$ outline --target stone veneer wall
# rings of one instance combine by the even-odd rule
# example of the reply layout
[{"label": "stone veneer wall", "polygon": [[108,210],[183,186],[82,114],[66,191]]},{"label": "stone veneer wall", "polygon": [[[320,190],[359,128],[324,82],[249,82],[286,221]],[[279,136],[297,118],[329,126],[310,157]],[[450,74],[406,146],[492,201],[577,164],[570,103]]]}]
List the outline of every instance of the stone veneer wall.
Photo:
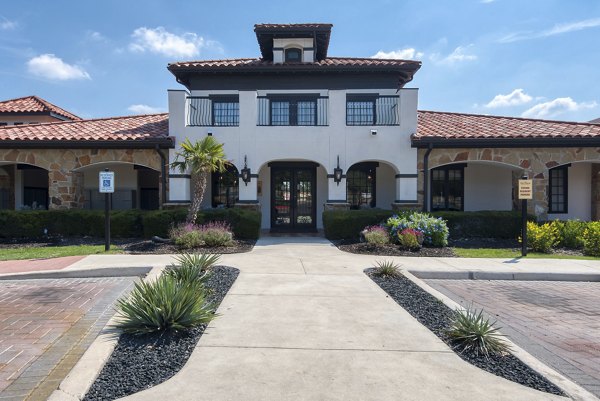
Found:
[{"label": "stone veneer wall", "polygon": [[143,165],[161,172],[161,161],[155,150],[151,149],[0,149],[0,162],[24,163],[43,168],[48,170],[50,207],[52,209],[82,208],[84,203],[83,180],[83,173],[79,171],[73,171],[83,167],[99,163],[112,162],[122,162]]},{"label": "stone veneer wall", "polygon": [[[548,178],[548,170],[559,165],[582,161],[600,162],[600,147],[592,148],[470,148],[442,149],[434,148],[429,157],[429,169],[448,164],[475,161],[485,161],[501,163],[520,169],[534,179],[534,200],[528,204],[528,211],[542,219],[547,217],[548,204],[547,200]],[[423,160],[426,149],[418,149],[418,198],[419,204],[423,206]],[[517,179],[519,174],[513,176],[513,181]],[[597,220],[599,215],[595,211],[594,215]],[[599,197],[594,199],[600,199],[600,194],[595,190]],[[595,178],[597,183],[599,178]]]}]

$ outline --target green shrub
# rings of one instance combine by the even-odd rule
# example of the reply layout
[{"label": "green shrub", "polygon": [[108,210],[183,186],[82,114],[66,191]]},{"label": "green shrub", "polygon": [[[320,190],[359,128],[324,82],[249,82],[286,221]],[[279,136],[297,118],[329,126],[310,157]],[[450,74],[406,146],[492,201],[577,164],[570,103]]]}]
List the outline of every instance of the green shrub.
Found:
[{"label": "green shrub", "polygon": [[145,238],[150,238],[153,236],[157,236],[165,238],[169,235],[169,231],[175,226],[185,221],[185,218],[187,214],[187,208],[177,208],[172,209],[149,211],[142,216],[143,236]]},{"label": "green shrub", "polygon": [[331,240],[346,239],[358,239],[361,231],[368,226],[378,225],[394,214],[392,210],[370,209],[367,210],[329,210],[323,212],[323,224],[326,238]]},{"label": "green shrub", "polygon": [[[440,217],[446,221],[449,229],[450,237],[454,239],[463,238],[483,238],[516,239],[521,235],[522,221],[521,211],[483,211],[471,212],[449,211],[439,211],[429,213],[436,217]],[[528,220],[535,221],[535,216],[528,216]]]},{"label": "green shrub", "polygon": [[376,225],[378,226],[373,226],[367,227],[361,232],[366,242],[371,244],[382,245],[388,244],[390,241],[389,235],[387,231],[384,227]]},{"label": "green shrub", "polygon": [[176,265],[169,266],[163,274],[172,276],[176,280],[181,283],[188,283],[198,281],[201,283],[205,283],[210,276],[209,271],[218,261],[220,257],[219,255],[210,254],[184,253],[175,258],[176,260]]},{"label": "green shrub", "polygon": [[527,238],[528,246],[535,252],[550,253],[553,247],[557,245],[559,241],[558,227],[553,223],[543,224],[539,224],[532,222],[527,222]]},{"label": "green shrub", "polygon": [[228,223],[221,221],[213,221],[199,226],[199,231],[202,239],[206,246],[212,247],[225,246],[230,245],[233,239],[233,235],[230,227]]},{"label": "green shrub", "polygon": [[397,264],[390,260],[384,261],[376,261],[376,266],[374,266],[374,274],[380,277],[389,278],[397,277],[401,275],[399,268]]},{"label": "green shrub", "polygon": [[510,348],[504,339],[502,334],[499,333],[499,328],[494,327],[495,323],[484,317],[483,310],[477,311],[471,308],[464,310],[455,310],[453,320],[451,326],[447,331],[447,335],[449,336],[456,348],[464,352],[468,352],[480,355],[501,354],[510,350]]},{"label": "green shrub", "polygon": [[171,230],[169,236],[178,247],[182,249],[191,249],[200,247],[204,245],[204,242],[201,234],[196,225],[184,223],[176,227]]},{"label": "green shrub", "polygon": [[398,238],[400,246],[405,249],[412,250],[416,250],[420,249],[423,242],[423,233],[419,231],[409,228],[407,228],[398,233]]},{"label": "green shrub", "polygon": [[445,247],[448,243],[448,239],[449,231],[445,221],[441,218],[436,218],[426,213],[414,212],[391,216],[387,221],[386,224],[390,231],[392,238],[398,238],[398,234],[408,228],[420,231],[423,235],[423,243],[430,246],[437,247]]},{"label": "green shrub", "polygon": [[171,275],[167,274],[159,276],[155,281],[142,281],[136,284],[129,297],[118,300],[118,319],[117,326],[125,332],[138,335],[155,332],[162,332],[170,330],[177,331],[195,327],[201,324],[208,323],[214,316],[214,306],[206,300],[206,291],[198,280],[187,283],[181,283]]},{"label": "green shrub", "polygon": [[584,254],[592,256],[600,256],[600,222],[597,221],[587,223],[587,226],[583,233],[583,246]]},{"label": "green shrub", "polygon": [[557,221],[552,222],[556,227],[558,231],[558,242],[557,246],[566,248],[579,249],[583,247],[583,235],[587,225],[586,223],[579,220]]},{"label": "green shrub", "polygon": [[260,235],[261,221],[261,213],[253,210],[238,208],[224,208],[222,209],[206,209],[201,211],[196,222],[198,224],[202,224],[215,221],[224,221],[230,226],[234,236],[239,239],[258,239]]}]

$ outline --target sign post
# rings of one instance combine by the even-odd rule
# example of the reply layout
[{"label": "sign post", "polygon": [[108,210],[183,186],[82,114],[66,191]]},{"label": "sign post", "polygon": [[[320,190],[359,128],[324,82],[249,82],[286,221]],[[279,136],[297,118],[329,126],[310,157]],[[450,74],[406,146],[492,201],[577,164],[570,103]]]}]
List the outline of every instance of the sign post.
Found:
[{"label": "sign post", "polygon": [[522,256],[527,256],[527,200],[533,199],[533,180],[529,179],[526,174],[519,179],[518,184],[518,197],[522,202],[522,236],[521,234],[522,242]]},{"label": "sign post", "polygon": [[99,192],[105,194],[105,251],[110,251],[110,224],[111,194],[114,193],[114,172],[109,171],[108,167],[99,173]]}]

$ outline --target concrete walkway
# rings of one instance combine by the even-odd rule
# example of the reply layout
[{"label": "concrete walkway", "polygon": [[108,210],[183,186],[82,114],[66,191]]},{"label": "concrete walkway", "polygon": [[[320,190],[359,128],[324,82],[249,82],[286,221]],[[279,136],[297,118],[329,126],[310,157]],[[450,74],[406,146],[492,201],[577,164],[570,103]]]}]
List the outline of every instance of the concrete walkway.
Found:
[{"label": "concrete walkway", "polygon": [[[375,260],[391,258],[347,254],[338,250],[327,241],[319,238],[266,238],[260,240],[251,253],[223,256],[222,263],[240,268],[241,274],[218,310],[221,316],[213,321],[201,339],[187,364],[175,377],[160,385],[126,398],[133,400],[343,400],[545,400],[564,399],[533,390],[489,374],[464,362],[442,342],[401,308],[363,273],[363,269],[372,265]],[[149,265],[147,257],[136,259],[122,255],[102,256],[103,264],[129,266],[132,262]],[[447,261],[439,259],[396,258],[400,263],[423,267],[430,265],[449,266]],[[86,268],[97,267],[94,255],[69,268]],[[600,264],[584,267],[600,273]],[[153,265],[166,260],[152,255]]]}]

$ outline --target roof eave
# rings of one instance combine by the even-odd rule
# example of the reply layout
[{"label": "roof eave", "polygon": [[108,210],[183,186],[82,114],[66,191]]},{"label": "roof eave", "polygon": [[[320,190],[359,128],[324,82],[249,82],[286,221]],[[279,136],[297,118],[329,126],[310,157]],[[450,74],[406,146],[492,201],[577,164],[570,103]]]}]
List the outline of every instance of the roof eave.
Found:
[{"label": "roof eave", "polygon": [[435,148],[509,148],[532,147],[596,147],[600,146],[600,137],[592,138],[570,137],[534,138],[463,138],[465,139],[453,138],[425,137],[413,138],[411,140],[411,146],[415,148],[427,148],[431,146]]},{"label": "roof eave", "polygon": [[18,148],[37,149],[41,148],[62,149],[94,149],[98,148],[119,149],[153,149],[157,148],[166,149],[174,148],[175,144],[173,138],[169,138],[138,140],[0,140],[0,149],[13,149]]}]

